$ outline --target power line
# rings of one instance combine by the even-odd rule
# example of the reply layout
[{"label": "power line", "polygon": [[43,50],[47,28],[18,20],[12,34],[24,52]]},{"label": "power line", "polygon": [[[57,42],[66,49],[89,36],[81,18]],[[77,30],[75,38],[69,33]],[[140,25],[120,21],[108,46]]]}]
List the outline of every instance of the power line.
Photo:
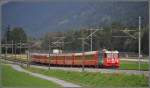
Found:
[{"label": "power line", "polygon": [[90,38],[90,48],[92,52],[93,48],[93,36],[97,31],[102,30],[104,29],[102,28],[100,29],[87,29],[91,31],[90,35],[89,35],[86,37],[87,39]]}]

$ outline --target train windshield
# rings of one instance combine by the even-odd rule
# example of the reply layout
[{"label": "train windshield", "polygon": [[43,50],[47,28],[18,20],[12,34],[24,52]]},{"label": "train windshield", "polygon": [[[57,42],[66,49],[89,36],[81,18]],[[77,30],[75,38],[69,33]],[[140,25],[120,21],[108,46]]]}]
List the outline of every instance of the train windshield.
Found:
[{"label": "train windshield", "polygon": [[107,53],[107,58],[118,58],[118,53]]}]

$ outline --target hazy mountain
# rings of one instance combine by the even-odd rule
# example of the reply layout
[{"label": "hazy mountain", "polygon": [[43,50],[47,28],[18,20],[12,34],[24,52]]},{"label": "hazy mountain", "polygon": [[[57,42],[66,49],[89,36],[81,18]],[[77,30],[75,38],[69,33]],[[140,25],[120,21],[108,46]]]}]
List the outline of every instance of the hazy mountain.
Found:
[{"label": "hazy mountain", "polygon": [[22,3],[24,2],[19,3],[15,2],[16,3],[10,3],[5,5],[2,10],[3,12],[3,25],[20,26],[24,27],[24,28],[28,35],[32,36],[37,37],[43,36],[46,32],[55,31],[65,31],[71,29],[79,29],[87,27],[108,26],[113,22],[119,22],[127,26],[131,25],[132,26],[137,26],[138,28],[138,16],[142,16],[142,23],[144,27],[148,22],[148,2],[65,2],[61,3],[57,2],[45,3]]}]

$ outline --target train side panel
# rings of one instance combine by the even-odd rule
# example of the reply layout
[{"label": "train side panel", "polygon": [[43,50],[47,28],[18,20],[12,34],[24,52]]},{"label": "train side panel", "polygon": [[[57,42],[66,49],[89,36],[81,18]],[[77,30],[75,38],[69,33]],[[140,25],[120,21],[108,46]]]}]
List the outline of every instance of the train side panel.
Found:
[{"label": "train side panel", "polygon": [[[50,58],[50,64],[63,65],[84,65],[82,64],[89,66],[95,65],[93,66],[98,65],[98,54],[99,53],[95,52],[91,54],[85,53],[80,53],[76,54],[74,53],[67,55],[68,54],[64,55],[59,55],[55,54],[57,55],[52,55]],[[39,55],[35,54],[37,55],[32,55],[32,60],[33,62],[46,63],[44,64],[49,63],[49,62],[48,58],[49,59],[48,55],[44,55],[40,54]]]}]

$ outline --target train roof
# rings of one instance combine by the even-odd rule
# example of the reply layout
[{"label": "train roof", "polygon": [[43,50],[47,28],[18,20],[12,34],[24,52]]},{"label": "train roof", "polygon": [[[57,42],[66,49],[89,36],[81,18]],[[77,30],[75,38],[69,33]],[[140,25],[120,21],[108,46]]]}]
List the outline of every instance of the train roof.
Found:
[{"label": "train roof", "polygon": [[[96,53],[98,51],[88,51],[90,52],[78,53],[61,53],[57,54],[53,53],[55,54],[50,54],[50,56],[57,56],[55,55],[60,56],[72,56],[72,55],[76,56],[80,56],[84,54],[85,55],[91,55]],[[36,55],[49,56],[49,54],[36,53],[32,53],[32,55]]]},{"label": "train roof", "polygon": [[[92,55],[97,53],[99,51],[88,51],[90,52],[78,53],[64,53],[54,54],[56,53],[52,54],[51,52],[50,56],[72,56],[72,55],[76,56],[80,56],[84,54],[85,55]],[[36,55],[49,56],[48,52],[47,54],[45,53],[46,54],[42,53],[31,53],[32,55]],[[101,52],[100,50],[99,53],[120,53],[117,51],[106,51],[108,50]]]}]

